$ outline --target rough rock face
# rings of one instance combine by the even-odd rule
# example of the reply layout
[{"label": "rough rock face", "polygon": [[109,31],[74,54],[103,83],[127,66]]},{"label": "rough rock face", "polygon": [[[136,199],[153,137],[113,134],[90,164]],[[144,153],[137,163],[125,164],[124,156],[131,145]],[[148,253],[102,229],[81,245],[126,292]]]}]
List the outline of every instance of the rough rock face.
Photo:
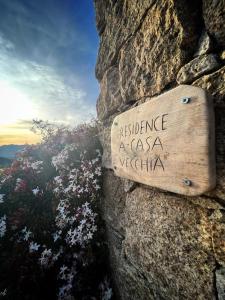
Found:
[{"label": "rough rock face", "polygon": [[95,1],[96,11],[96,15],[97,27],[99,31],[100,35],[100,47],[96,69],[96,75],[99,80],[102,78],[106,70],[107,69],[114,64],[117,59],[119,50],[123,45],[137,30],[142,20],[145,16],[146,12],[153,4],[156,0],[150,0],[132,1],[128,0],[122,1],[110,0],[108,1],[102,0]]},{"label": "rough rock face", "polygon": [[180,84],[186,83],[190,83],[194,80],[205,74],[209,73],[219,68],[219,64],[215,55],[211,54],[210,54],[203,55],[199,56],[188,63],[182,67],[178,73],[177,78],[177,82]]},{"label": "rough rock face", "polygon": [[[161,92],[166,86],[171,85],[175,82],[177,73],[182,66],[187,62],[193,53],[194,49],[193,45],[197,45],[199,20],[198,15],[199,8],[197,0],[190,5],[184,0],[177,1],[173,0],[163,1],[144,0],[138,1],[131,0],[109,1],[102,1],[96,0],[96,6],[97,22],[100,35],[100,46],[96,70],[96,76],[100,80],[101,92],[98,102],[98,115],[100,119],[105,119],[111,113],[120,107],[125,103],[135,101],[141,97],[152,96]],[[104,95],[108,87],[109,91],[109,100],[106,102]],[[119,97],[113,100],[112,105],[112,96],[119,92]],[[113,84],[109,79],[115,77]],[[110,76],[108,71],[113,65]],[[121,94],[123,101],[119,100]]]},{"label": "rough rock face", "polygon": [[98,117],[101,119],[107,117],[116,112],[117,108],[121,105],[122,99],[119,87],[119,72],[117,67],[111,66],[105,73],[100,84],[101,91],[97,102],[98,103],[97,107]]},{"label": "rough rock face", "polygon": [[[166,299],[169,295],[171,299],[210,299],[213,292],[213,271],[215,267],[215,262],[212,250],[211,227],[206,210],[199,207],[195,207],[187,202],[183,202],[175,196],[171,196],[164,194],[156,194],[138,187],[132,194],[127,195],[125,216],[126,224],[126,233],[123,245],[126,258],[142,272],[146,277],[156,295],[161,299]],[[208,285],[208,289],[204,288]]]},{"label": "rough rock face", "polygon": [[204,32],[203,32],[199,40],[198,47],[196,53],[193,55],[196,57],[201,55],[206,54],[212,51],[213,49],[213,43],[210,37],[206,31]]},{"label": "rough rock face", "polygon": [[221,269],[219,269],[216,274],[216,278],[217,288],[219,292],[218,295],[218,299],[220,300],[224,300],[225,298],[225,269],[223,268]]},{"label": "rough rock face", "polygon": [[[168,0],[163,1],[149,0],[95,0],[97,26],[100,37],[100,46],[96,69],[96,75],[100,83],[101,90],[97,105],[98,116],[102,122],[100,135],[104,151],[103,162],[105,167],[104,180],[104,198],[102,204],[102,211],[106,224],[112,272],[115,285],[115,293],[118,299],[125,300],[166,299],[164,300],[183,299],[224,299],[225,237],[225,61],[225,24],[224,19],[225,5],[224,0],[182,1]],[[182,82],[205,88],[214,97],[216,120],[216,139],[217,185],[213,191],[199,197],[184,197],[115,177],[112,170],[111,157],[111,141],[110,132],[112,121],[117,114],[133,106],[148,101],[151,96],[167,91]]]},{"label": "rough rock face", "polygon": [[[147,95],[152,96],[161,92],[167,86],[175,81],[175,75],[183,64],[187,61],[193,51],[188,42],[195,44],[197,43],[197,33],[193,24],[197,24],[196,16],[196,12],[186,5],[184,1],[156,1],[148,11],[139,29],[121,49],[120,54],[119,66],[121,90],[122,96],[125,102],[143,97]],[[191,18],[191,22],[187,19],[187,15]],[[156,65],[156,59],[158,62]]]},{"label": "rough rock face", "polygon": [[205,26],[207,30],[212,36],[215,40],[217,45],[222,48],[223,47],[224,49],[225,45],[225,21],[224,23],[225,17],[225,4],[224,0],[203,0],[203,17],[205,22]]}]

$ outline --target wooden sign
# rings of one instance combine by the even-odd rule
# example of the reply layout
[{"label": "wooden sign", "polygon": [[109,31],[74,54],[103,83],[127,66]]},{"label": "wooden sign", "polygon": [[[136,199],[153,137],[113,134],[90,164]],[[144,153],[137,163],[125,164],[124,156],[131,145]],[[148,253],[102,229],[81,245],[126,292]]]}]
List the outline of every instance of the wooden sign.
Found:
[{"label": "wooden sign", "polygon": [[117,116],[112,124],[111,135],[112,164],[116,175],[122,177],[145,184],[173,192],[186,195],[199,195],[215,187],[216,175],[215,168],[214,119],[213,104],[211,99],[202,88],[186,85],[182,85],[174,89],[150,100]]}]

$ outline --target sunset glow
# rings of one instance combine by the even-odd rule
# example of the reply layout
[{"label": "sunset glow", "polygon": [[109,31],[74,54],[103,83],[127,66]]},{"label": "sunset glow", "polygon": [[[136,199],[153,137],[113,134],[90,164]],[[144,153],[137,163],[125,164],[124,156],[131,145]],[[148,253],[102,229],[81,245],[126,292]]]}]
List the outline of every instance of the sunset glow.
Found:
[{"label": "sunset glow", "polygon": [[26,124],[26,122],[23,126],[23,123],[15,123],[13,124],[9,124],[1,125],[0,128],[0,145],[17,144],[17,145],[30,144],[35,144],[39,142],[41,137],[37,135],[30,131],[31,124]]},{"label": "sunset glow", "polygon": [[0,102],[1,106],[0,115],[0,145],[9,144],[14,144],[37,143],[40,138],[32,133],[29,129],[31,126],[31,122],[29,123],[22,120],[31,120],[35,117],[36,113],[31,101],[29,101],[28,97],[20,91],[12,86],[8,82],[0,81],[0,93],[1,97]]},{"label": "sunset glow", "polygon": [[25,120],[34,118],[36,114],[31,102],[26,95],[6,82],[0,82],[1,107],[0,116],[0,125],[12,124],[18,121],[19,120]]}]

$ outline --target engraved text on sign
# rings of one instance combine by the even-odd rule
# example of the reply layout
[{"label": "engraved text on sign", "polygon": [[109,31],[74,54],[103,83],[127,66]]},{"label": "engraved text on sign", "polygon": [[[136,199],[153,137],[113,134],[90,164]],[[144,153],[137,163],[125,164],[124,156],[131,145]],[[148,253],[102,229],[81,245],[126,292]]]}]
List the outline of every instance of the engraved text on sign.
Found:
[{"label": "engraved text on sign", "polygon": [[[195,195],[200,194],[214,187],[215,183],[214,138],[214,120],[211,99],[207,97],[205,93],[202,89],[190,86],[181,86],[173,90],[155,98],[116,117],[112,126],[112,138],[111,142],[112,154],[112,161],[116,175],[146,184],[174,192],[189,195]],[[184,101],[181,99],[189,99]]]}]

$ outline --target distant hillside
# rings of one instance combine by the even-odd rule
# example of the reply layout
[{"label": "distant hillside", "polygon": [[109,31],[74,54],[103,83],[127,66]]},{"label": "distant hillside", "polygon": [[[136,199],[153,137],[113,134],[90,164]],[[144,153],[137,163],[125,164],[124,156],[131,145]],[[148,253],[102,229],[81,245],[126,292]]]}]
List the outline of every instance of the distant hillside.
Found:
[{"label": "distant hillside", "polygon": [[26,146],[24,145],[15,145],[11,144],[13,145],[6,145],[0,146],[0,157],[3,158],[13,159],[14,158],[16,153],[21,150]]},{"label": "distant hillside", "polygon": [[0,169],[3,168],[9,167],[11,165],[12,161],[11,159],[0,157]]}]

